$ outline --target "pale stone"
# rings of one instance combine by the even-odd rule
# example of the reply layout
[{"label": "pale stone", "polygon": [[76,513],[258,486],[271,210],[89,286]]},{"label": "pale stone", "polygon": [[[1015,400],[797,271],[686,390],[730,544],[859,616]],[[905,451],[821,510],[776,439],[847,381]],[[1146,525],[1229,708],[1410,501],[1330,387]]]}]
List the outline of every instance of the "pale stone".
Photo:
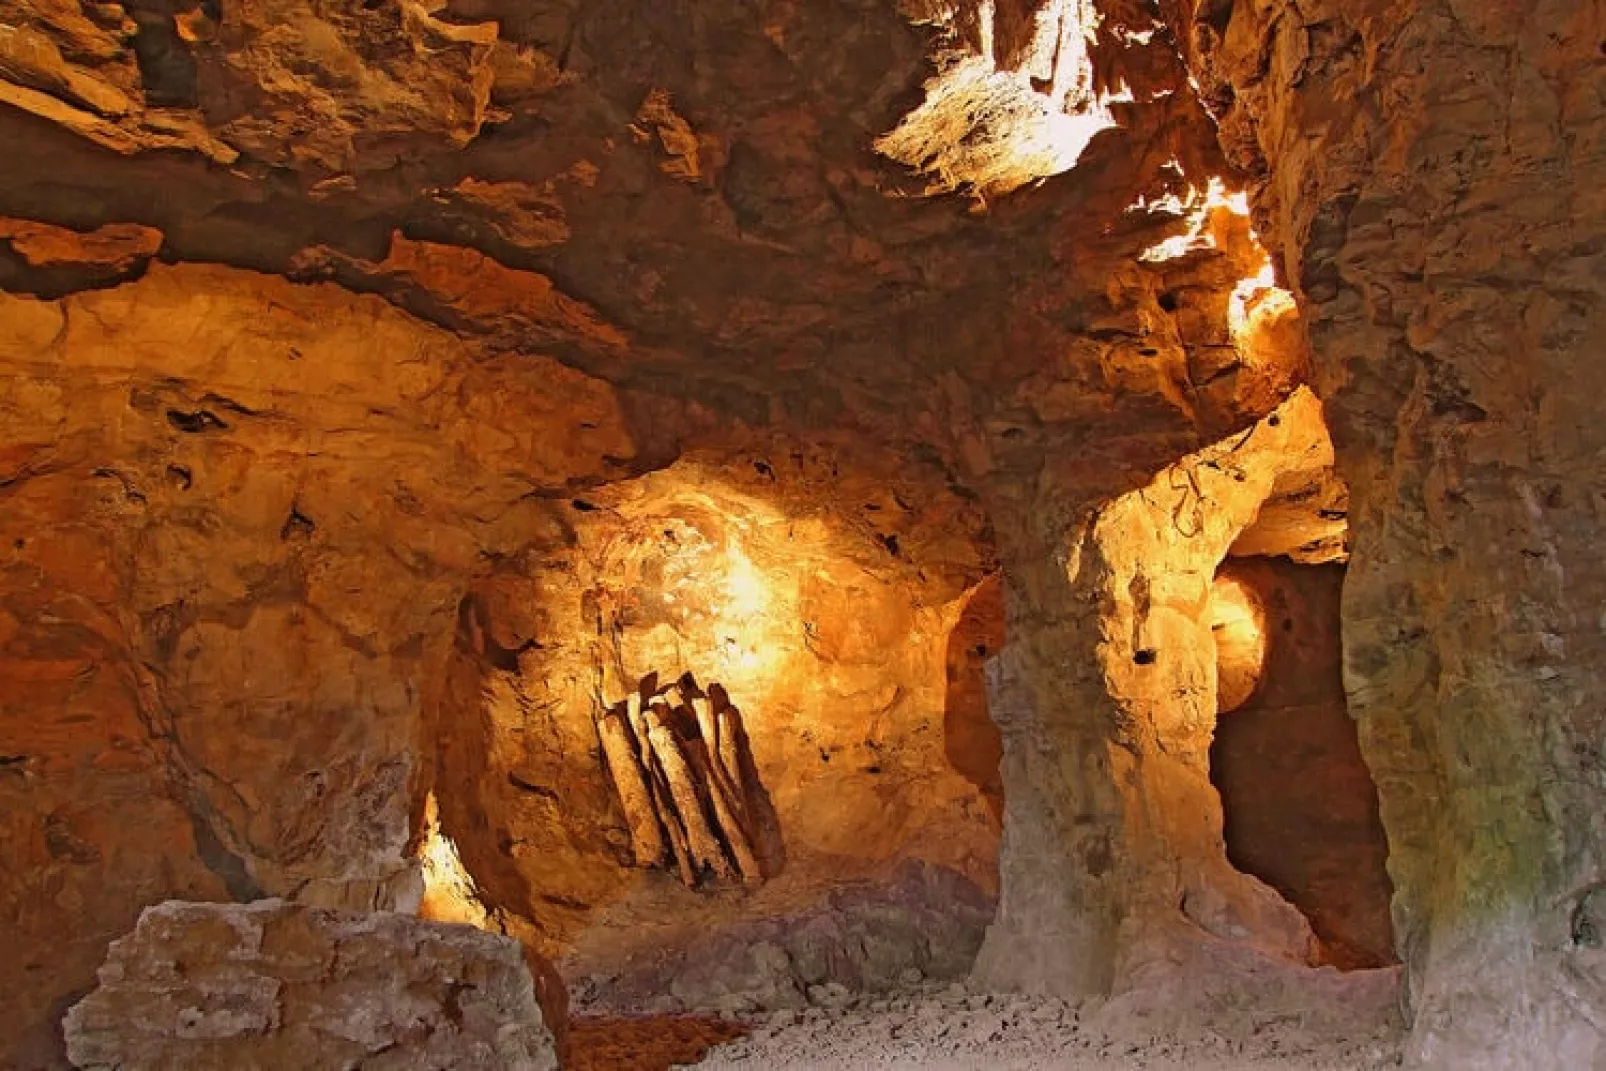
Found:
[{"label": "pale stone", "polygon": [[169,901],[145,910],[132,934],[113,942],[96,990],[70,1009],[64,1021],[68,1057],[77,1068],[136,1071],[362,1066],[427,1069],[554,1071],[558,1065],[552,1035],[544,1023],[524,954],[516,942],[467,927],[425,922],[400,914],[327,911],[268,900],[240,906]]}]

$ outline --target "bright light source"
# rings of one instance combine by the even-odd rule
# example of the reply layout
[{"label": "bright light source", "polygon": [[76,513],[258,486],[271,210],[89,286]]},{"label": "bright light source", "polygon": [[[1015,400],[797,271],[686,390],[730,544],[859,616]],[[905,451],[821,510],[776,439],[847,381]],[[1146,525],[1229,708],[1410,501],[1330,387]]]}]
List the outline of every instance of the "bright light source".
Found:
[{"label": "bright light source", "polygon": [[1264,610],[1257,595],[1240,581],[1229,576],[1218,576],[1212,586],[1208,619],[1216,647],[1218,686],[1218,711],[1224,713],[1239,708],[1251,698],[1259,686],[1264,668],[1267,646]]},{"label": "bright light source", "polygon": [[420,917],[436,921],[464,923],[483,929],[491,929],[489,915],[480,897],[475,883],[462,864],[455,843],[441,832],[438,803],[432,791],[426,798],[425,813],[425,839],[419,855],[424,883],[424,894],[419,910]]},{"label": "bright light source", "polygon": [[[1127,209],[1127,213],[1180,216],[1186,218],[1188,229],[1185,233],[1168,238],[1146,249],[1138,259],[1147,262],[1160,262],[1177,258],[1199,249],[1221,248],[1220,228],[1212,225],[1216,213],[1225,212],[1245,220],[1250,213],[1245,191],[1228,191],[1220,178],[1212,176],[1205,188],[1191,187],[1185,197],[1169,194],[1152,202],[1141,198]],[[1249,235],[1258,248],[1258,241],[1250,230]]]},{"label": "bright light source", "polygon": [[[980,48],[955,47],[935,57],[940,72],[925,84],[925,101],[875,144],[877,151],[937,179],[930,193],[966,189],[986,198],[1073,169],[1096,133],[1115,125],[1109,104],[1134,98],[1124,83],[1105,95],[1096,91],[1089,48],[1100,18],[1091,0],[1051,0],[1037,7],[1034,40],[1010,70],[997,67],[990,18],[983,19]],[[981,9],[990,16],[991,4]]]}]

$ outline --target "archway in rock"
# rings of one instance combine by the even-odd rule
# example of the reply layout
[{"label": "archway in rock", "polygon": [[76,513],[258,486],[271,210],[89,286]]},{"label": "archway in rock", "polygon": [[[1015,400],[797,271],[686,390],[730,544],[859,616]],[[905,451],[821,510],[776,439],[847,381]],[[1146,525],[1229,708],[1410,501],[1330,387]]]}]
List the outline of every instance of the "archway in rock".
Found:
[{"label": "archway in rock", "polygon": [[1210,755],[1211,778],[1222,798],[1227,858],[1239,869],[1265,881],[1303,912],[1319,940],[1318,961],[1344,968],[1376,967],[1395,962],[1388,906],[1392,890],[1385,867],[1387,844],[1378,811],[1376,787],[1360,752],[1356,728],[1347,711],[1340,669],[1339,600],[1344,568],[1340,563],[1300,564],[1287,558],[1228,558],[1216,575],[1211,610],[1218,660],[1218,721]]},{"label": "archway in rock", "polygon": [[[438,840],[451,842],[477,907],[449,909],[463,920],[511,932],[554,961],[579,999],[601,1009],[801,1005],[813,986],[882,989],[912,977],[952,978],[967,971],[991,914],[996,887],[999,782],[980,669],[1003,627],[982,515],[965,501],[841,467],[831,456],[772,452],[685,460],[664,471],[591,491],[568,502],[566,525],[543,554],[506,565],[464,599],[457,644],[436,714]],[[739,710],[747,749],[742,813],[720,814],[711,779],[656,811],[654,828],[673,840],[677,820],[699,814],[722,848],[740,828],[756,850],[757,867],[677,867],[673,852],[643,861],[598,720],[630,717],[626,697],[647,682],[647,706],[683,673]],[[671,727],[694,783],[713,755],[688,703],[686,723]]]},{"label": "archway in rock", "polygon": [[[986,984],[1088,992],[1139,992],[1147,979],[1176,975],[1178,962],[1196,963],[1191,985],[1231,975],[1222,957],[1295,965],[1380,962],[1387,954],[1387,933],[1378,934],[1379,897],[1366,898],[1355,919],[1332,892],[1252,866],[1229,827],[1243,800],[1219,793],[1212,762],[1220,700],[1239,707],[1279,694],[1267,688],[1268,666],[1304,684],[1307,665],[1281,666],[1292,649],[1265,627],[1276,591],[1262,592],[1245,556],[1293,555],[1303,561],[1328,561],[1344,556],[1345,490],[1331,473],[1332,452],[1319,401],[1303,388],[1262,420],[1161,470],[1147,485],[1097,506],[1074,527],[1056,555],[1064,570],[1018,579],[1011,593],[1035,629],[1034,643],[1006,646],[991,699],[1003,729],[1008,796],[1001,909],[978,961],[977,974]],[[1333,633],[1319,649],[1336,674],[1336,611],[1327,603]],[[1051,611],[1035,608],[1033,584],[1055,594]],[[1381,863],[1381,842],[1366,841],[1370,876]],[[1317,853],[1324,864],[1345,852],[1335,843]],[[1347,718],[1338,692],[1331,712]]]},{"label": "archway in rock", "polygon": [[1001,768],[1002,746],[999,730],[988,712],[984,664],[1003,647],[1005,631],[1004,607],[1001,579],[995,575],[989,577],[970,592],[961,615],[949,634],[947,649],[947,687],[944,716],[944,750],[951,766],[979,789],[995,818],[1001,819],[1004,799],[1004,787]]}]

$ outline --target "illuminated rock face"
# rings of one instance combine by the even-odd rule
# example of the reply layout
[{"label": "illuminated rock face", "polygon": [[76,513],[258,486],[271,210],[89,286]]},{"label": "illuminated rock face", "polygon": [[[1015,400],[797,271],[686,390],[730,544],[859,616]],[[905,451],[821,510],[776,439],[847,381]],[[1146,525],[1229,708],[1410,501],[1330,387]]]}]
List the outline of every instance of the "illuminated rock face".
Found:
[{"label": "illuminated rock face", "polygon": [[1265,670],[1268,644],[1266,633],[1266,609],[1258,592],[1235,575],[1218,573],[1212,584],[1207,613],[1216,653],[1217,699],[1218,715],[1239,709],[1254,696],[1261,686]]},{"label": "illuminated rock face", "polygon": [[1232,868],[1226,859],[1219,797],[1209,779],[1209,748],[1217,711],[1217,653],[1212,631],[1211,589],[1218,565],[1282,477],[1322,470],[1332,457],[1316,399],[1303,391],[1244,434],[1207,448],[1163,471],[1147,486],[1094,509],[1050,552],[1032,555],[1041,565],[1010,577],[1010,641],[988,668],[991,710],[1003,731],[1005,810],[1000,908],[976,967],[980,980],[1003,988],[1088,994],[1108,991],[1201,930],[1219,937],[1248,942],[1272,956],[1305,963],[1313,953],[1312,934],[1297,911],[1264,885]]},{"label": "illuminated rock face", "polygon": [[1345,682],[1389,836],[1396,939],[1407,966],[1408,1003],[1415,1016],[1413,1058],[1446,1067],[1590,1066],[1606,1048],[1596,1011],[1606,976],[1597,923],[1606,846],[1602,801],[1601,555],[1598,463],[1605,441],[1598,389],[1598,342],[1606,328],[1599,292],[1606,221],[1606,110],[1600,6],[1559,1],[1513,10],[1497,3],[1163,4],[1206,98],[1219,108],[1223,147],[1256,178],[1256,219],[1302,306],[1352,508],[1354,553],[1344,587]]},{"label": "illuminated rock face", "polygon": [[[1519,16],[1489,0],[1251,3],[1096,0],[700,4],[690,19],[653,0],[570,3],[84,5],[0,0],[0,145],[0,250],[0,855],[0,917],[12,951],[0,965],[0,1063],[61,1066],[60,1011],[143,907],[170,897],[422,910],[509,932],[577,976],[676,989],[691,1003],[733,986],[695,952],[759,933],[793,958],[746,989],[815,984],[816,930],[861,936],[833,895],[945,937],[920,968],[958,973],[999,894],[978,977],[1075,995],[1136,984],[1204,947],[1306,962],[1313,935],[1294,907],[1231,865],[1208,750],[1220,703],[1254,715],[1253,645],[1212,627],[1210,585],[1227,554],[1348,562],[1341,619],[1345,690],[1388,836],[1394,925],[1423,1061],[1518,1066],[1535,1051],[1588,1067],[1602,1045],[1585,1011],[1603,978],[1597,587],[1599,401],[1590,387],[1599,322],[1604,177],[1599,13],[1588,4],[1550,0]],[[755,768],[779,827],[776,874],[751,893],[698,894],[640,868],[596,738],[596,712],[635,676],[668,666],[725,682],[747,718]],[[618,974],[643,949],[672,952],[679,968]],[[1324,444],[1306,382],[1322,397],[1337,451]],[[915,938],[854,972],[879,978]]]},{"label": "illuminated rock face", "polygon": [[[425,698],[438,684],[466,578],[484,571],[483,552],[511,553],[550,530],[528,488],[557,485],[632,452],[611,389],[555,365],[525,364],[505,375],[472,360],[462,343],[371,298],[213,267],[156,268],[137,284],[46,302],[6,295],[3,386],[7,476],[0,686],[5,692],[4,854],[18,864],[2,893],[8,938],[6,1033],[26,1063],[47,1059],[53,1001],[88,984],[108,940],[129,929],[143,905],[172,897],[239,899],[292,894],[305,903],[356,908],[407,908],[419,894],[409,843],[427,754],[419,743]],[[567,413],[571,433],[538,441],[518,429],[540,410]]]},{"label": "illuminated rock face", "polygon": [[[629,935],[652,931],[657,951],[696,963],[696,947],[727,926],[746,933],[768,918],[808,915],[832,889],[887,885],[905,862],[938,866],[981,896],[996,888],[997,817],[976,778],[996,779],[996,748],[979,728],[980,660],[951,661],[950,640],[986,574],[981,513],[964,500],[918,481],[918,470],[843,470],[829,454],[754,441],[744,453],[689,457],[661,472],[597,489],[563,504],[572,539],[474,585],[461,608],[459,633],[434,722],[437,741],[440,823],[489,903],[506,913],[505,923],[576,976],[614,977],[642,950]],[[738,709],[750,754],[754,844],[766,881],[743,895],[707,881],[694,893],[662,871],[637,867],[630,822],[597,745],[597,716],[643,676],[666,666],[719,683]],[[676,987],[680,1000],[711,1005],[723,994],[685,981]],[[958,943],[973,952],[985,920],[968,908]],[[945,953],[937,959],[950,974],[963,958]]]}]

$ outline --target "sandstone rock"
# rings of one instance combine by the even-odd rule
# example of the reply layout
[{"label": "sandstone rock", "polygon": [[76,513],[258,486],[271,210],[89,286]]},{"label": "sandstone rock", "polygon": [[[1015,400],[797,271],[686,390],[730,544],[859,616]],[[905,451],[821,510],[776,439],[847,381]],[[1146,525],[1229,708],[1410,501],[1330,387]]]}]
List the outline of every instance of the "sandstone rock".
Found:
[{"label": "sandstone rock", "polygon": [[1255,176],[1255,218],[1301,303],[1313,346],[1317,382],[1334,421],[1338,472],[1350,486],[1354,555],[1344,590],[1345,680],[1366,760],[1376,776],[1396,895],[1393,914],[1417,1025],[1412,1058],[1430,1066],[1587,1066],[1606,1051],[1606,1036],[1592,1008],[1606,974],[1570,933],[1572,911],[1601,873],[1600,738],[1599,621],[1581,608],[1602,585],[1594,472],[1603,441],[1592,377],[1603,320],[1599,301],[1606,163],[1599,6],[1560,1],[1529,6],[1518,19],[1499,3],[1387,3],[1360,12],[1344,4],[1165,4],[1204,93],[1216,103],[1227,153]]},{"label": "sandstone rock", "polygon": [[839,1008],[847,1006],[851,1000],[850,991],[838,982],[829,982],[808,987],[807,994],[810,1004],[820,1007],[831,1008]]},{"label": "sandstone rock", "polygon": [[258,1068],[365,1065],[399,1068],[517,1069],[543,1071],[558,1067],[552,1036],[543,1023],[524,956],[516,943],[466,927],[427,923],[401,915],[323,911],[271,900],[241,906],[169,902],[146,909],[133,933],[113,943],[97,989],[70,1009],[64,1023],[69,1057],[79,1069]]},{"label": "sandstone rock", "polygon": [[1208,779],[1208,751],[1217,709],[1216,650],[1207,615],[1212,578],[1228,550],[1276,484],[1279,472],[1323,469],[1332,455],[1315,397],[1302,391],[1261,423],[1180,463],[1147,487],[1095,509],[1050,550],[1038,545],[1029,553],[1038,564],[1008,588],[1012,622],[1038,622],[1013,631],[1004,651],[989,664],[990,706],[1004,733],[1007,794],[1001,907],[976,964],[977,980],[988,986],[1081,997],[1102,993],[1196,928],[1218,936],[1253,943],[1271,955],[1304,963],[1314,950],[1307,922],[1270,889],[1226,863],[1219,797]]},{"label": "sandstone rock", "polygon": [[[1599,4],[1478,0],[1007,0],[700,3],[693,18],[656,0],[523,4],[0,0],[0,144],[0,336],[0,853],[0,917],[19,951],[0,963],[0,1061],[49,1066],[56,1010],[143,906],[174,896],[398,908],[414,902],[430,792],[465,869],[472,916],[584,965],[664,952],[642,975],[665,982],[694,935],[746,934],[785,953],[710,980],[785,991],[961,973],[1000,884],[982,977],[1075,996],[1120,988],[1210,949],[1298,958],[1310,934],[1285,902],[1228,865],[1207,750],[1218,692],[1206,607],[1213,566],[1227,550],[1350,564],[1342,598],[1346,699],[1377,787],[1421,1062],[1522,1065],[1538,1052],[1583,1067],[1599,1056],[1601,814],[1600,407],[1593,384],[1605,208]],[[782,835],[754,848],[781,872],[765,896],[692,906],[629,872],[623,821],[600,786],[591,707],[616,676],[702,660],[735,683]],[[961,875],[941,909],[839,906],[831,894],[864,884],[894,890],[909,859]],[[1270,416],[1308,381],[1333,424],[1333,446],[1276,431]]]}]

